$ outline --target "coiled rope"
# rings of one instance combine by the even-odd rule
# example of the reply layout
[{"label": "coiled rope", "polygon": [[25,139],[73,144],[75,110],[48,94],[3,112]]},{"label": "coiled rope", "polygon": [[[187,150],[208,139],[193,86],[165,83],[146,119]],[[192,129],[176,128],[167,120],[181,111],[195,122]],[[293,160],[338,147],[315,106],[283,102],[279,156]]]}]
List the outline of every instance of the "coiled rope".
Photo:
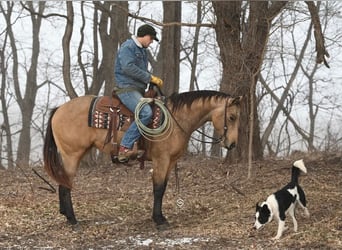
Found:
[{"label": "coiled rope", "polygon": [[[167,108],[164,104],[164,102],[158,99],[148,98],[141,98],[135,110],[135,121],[140,132],[145,138],[151,141],[161,141],[167,139],[170,135],[172,131],[172,127],[171,116]],[[163,119],[161,125],[156,128],[150,128],[144,125],[140,120],[139,116],[140,112],[145,105],[150,105],[148,104],[152,102],[160,108],[162,115]]]}]

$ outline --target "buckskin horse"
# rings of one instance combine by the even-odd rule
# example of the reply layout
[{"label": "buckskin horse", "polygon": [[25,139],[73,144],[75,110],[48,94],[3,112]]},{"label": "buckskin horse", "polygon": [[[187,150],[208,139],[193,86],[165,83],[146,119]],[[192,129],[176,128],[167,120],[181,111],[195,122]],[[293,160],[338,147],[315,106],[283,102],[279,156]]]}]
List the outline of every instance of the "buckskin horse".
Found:
[{"label": "buckskin horse", "polygon": [[[237,142],[240,112],[240,104],[242,97],[233,97],[222,92],[203,90],[174,94],[166,99],[165,105],[171,114],[172,130],[170,135],[164,141],[149,141],[145,139],[146,151],[146,160],[152,161],[153,170],[152,175],[154,201],[153,205],[152,218],[158,229],[165,229],[170,225],[162,212],[162,203],[170,172],[175,166],[177,161],[185,151],[192,133],[206,122],[211,121],[219,137],[218,140],[222,146],[229,150],[233,148]],[[101,129],[88,126],[88,111],[94,96],[87,95],[75,98],[52,110],[48,122],[44,146],[44,166],[46,171],[58,184],[60,208],[60,213],[66,216],[68,222],[73,225],[78,225],[74,212],[71,196],[72,184],[82,157],[93,146],[106,153],[110,153],[112,145],[104,143],[107,133],[106,129]]]}]

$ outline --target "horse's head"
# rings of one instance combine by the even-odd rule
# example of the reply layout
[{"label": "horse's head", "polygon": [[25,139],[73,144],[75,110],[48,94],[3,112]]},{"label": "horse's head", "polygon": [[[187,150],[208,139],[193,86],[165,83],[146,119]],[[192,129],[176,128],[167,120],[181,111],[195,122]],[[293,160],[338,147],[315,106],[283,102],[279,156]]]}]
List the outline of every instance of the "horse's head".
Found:
[{"label": "horse's head", "polygon": [[228,97],[221,101],[225,104],[220,106],[213,114],[212,119],[213,125],[216,130],[220,136],[221,142],[220,140],[221,146],[226,148],[229,150],[235,147],[238,139],[238,131],[240,120],[240,103],[242,99],[242,96],[237,97]]}]

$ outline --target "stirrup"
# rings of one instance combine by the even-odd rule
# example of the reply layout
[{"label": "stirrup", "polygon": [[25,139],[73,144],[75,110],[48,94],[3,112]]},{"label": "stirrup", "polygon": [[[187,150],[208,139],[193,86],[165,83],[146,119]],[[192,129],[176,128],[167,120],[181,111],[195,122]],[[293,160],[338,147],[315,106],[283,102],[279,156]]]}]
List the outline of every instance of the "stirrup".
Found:
[{"label": "stirrup", "polygon": [[122,151],[121,145],[120,148],[117,159],[120,163],[126,163],[130,160],[133,160],[141,158],[144,155],[145,151],[143,150],[138,150],[138,147],[137,142],[135,142],[133,148],[134,149],[131,149],[125,148],[125,151]]}]

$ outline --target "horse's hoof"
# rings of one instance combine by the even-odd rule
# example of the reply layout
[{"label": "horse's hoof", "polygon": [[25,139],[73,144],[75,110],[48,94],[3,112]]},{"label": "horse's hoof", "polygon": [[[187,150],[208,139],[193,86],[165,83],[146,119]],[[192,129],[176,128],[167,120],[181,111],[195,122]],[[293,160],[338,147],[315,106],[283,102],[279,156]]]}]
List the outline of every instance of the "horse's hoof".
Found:
[{"label": "horse's hoof", "polygon": [[167,221],[161,224],[156,225],[157,230],[160,231],[164,231],[169,229],[170,227],[170,225]]},{"label": "horse's hoof", "polygon": [[81,230],[81,227],[79,223],[78,223],[71,225],[72,229],[72,230],[76,232]]}]

